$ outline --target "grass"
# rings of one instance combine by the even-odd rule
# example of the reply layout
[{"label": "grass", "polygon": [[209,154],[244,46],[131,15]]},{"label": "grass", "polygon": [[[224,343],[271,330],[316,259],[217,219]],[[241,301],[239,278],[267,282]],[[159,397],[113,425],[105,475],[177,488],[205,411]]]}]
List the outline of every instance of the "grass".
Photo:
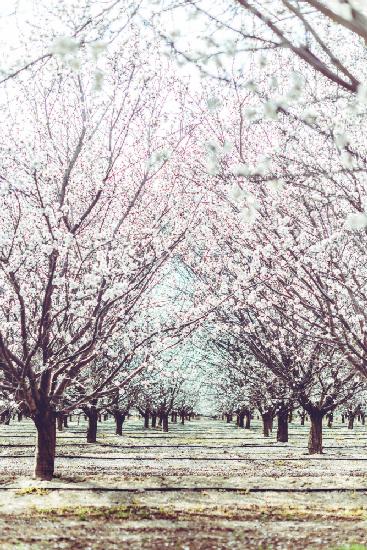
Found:
[{"label": "grass", "polygon": [[38,487],[25,487],[27,488],[22,488],[15,491],[15,494],[19,496],[34,494],[39,496],[43,496],[48,494],[51,492],[47,489]]},{"label": "grass", "polygon": [[131,505],[120,505],[104,507],[86,506],[56,508],[54,509],[47,509],[35,508],[36,515],[51,517],[75,517],[82,521],[103,519],[104,520],[112,519],[123,520],[165,519],[168,520],[175,520],[177,515],[174,511],[162,508],[156,508],[133,504]]},{"label": "grass", "polygon": [[[77,507],[67,506],[55,508],[33,508],[30,514],[40,517],[64,517],[77,518],[83,521],[91,519],[141,520],[148,519],[181,521],[185,520],[206,519],[249,520],[280,521],[284,520],[297,521],[316,521],[335,520],[348,522],[358,520],[366,520],[367,512],[363,507],[350,509],[338,508],[333,508],[311,511],[307,508],[300,506],[274,506],[244,505],[235,507],[231,506],[212,506],[200,505],[192,506],[184,510],[166,506],[157,507],[134,503],[127,505],[103,506],[81,506]],[[332,550],[367,550],[366,546],[358,547],[340,547]]]}]

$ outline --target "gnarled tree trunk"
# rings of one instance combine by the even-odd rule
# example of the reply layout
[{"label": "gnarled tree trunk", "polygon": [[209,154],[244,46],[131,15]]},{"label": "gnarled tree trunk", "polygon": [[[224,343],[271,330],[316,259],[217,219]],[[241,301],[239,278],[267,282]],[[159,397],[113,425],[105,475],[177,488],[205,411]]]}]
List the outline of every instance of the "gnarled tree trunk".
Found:
[{"label": "gnarled tree trunk", "polygon": [[56,447],[56,412],[48,408],[38,411],[33,418],[37,431],[37,435],[35,457],[35,464],[34,477],[37,479],[50,481],[53,478]]}]

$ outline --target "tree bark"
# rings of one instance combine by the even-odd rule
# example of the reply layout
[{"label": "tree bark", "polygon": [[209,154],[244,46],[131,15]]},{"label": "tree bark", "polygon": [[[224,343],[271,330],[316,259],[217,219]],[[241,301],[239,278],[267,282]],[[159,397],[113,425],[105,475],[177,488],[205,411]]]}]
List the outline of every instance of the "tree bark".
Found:
[{"label": "tree bark", "polygon": [[164,432],[168,432],[168,414],[166,414],[162,416],[162,431]]},{"label": "tree bark", "polygon": [[185,415],[183,414],[181,414],[181,424],[184,425],[185,423]]},{"label": "tree bark", "polygon": [[271,426],[271,414],[269,413],[268,413],[261,414],[261,415],[263,423],[263,433],[264,437],[268,437],[270,436]]},{"label": "tree bark", "polygon": [[354,428],[354,424],[355,416],[354,414],[349,414],[348,419],[348,429],[352,429]]},{"label": "tree bark", "polygon": [[64,415],[63,420],[63,426],[66,428],[68,428],[68,416],[66,415]]},{"label": "tree bark", "polygon": [[331,413],[327,415],[328,422],[327,425],[328,428],[332,428],[333,420],[333,414]]},{"label": "tree bark", "polygon": [[116,427],[115,433],[118,435],[122,436],[123,434],[122,432],[123,428],[123,424],[125,420],[125,415],[118,411],[117,411],[113,413],[115,421]]},{"label": "tree bark", "polygon": [[97,435],[97,431],[98,413],[95,407],[91,406],[89,410],[87,416],[88,420],[87,441],[89,443],[95,443],[96,441]]},{"label": "tree bark", "polygon": [[152,428],[156,428],[157,422],[157,416],[156,414],[152,414],[151,419],[151,426]]},{"label": "tree bark", "polygon": [[57,418],[57,427],[58,431],[62,431],[63,429],[63,417],[62,415],[58,415]]},{"label": "tree bark", "polygon": [[316,410],[310,413],[311,426],[310,430],[308,446],[309,454],[322,454],[323,451],[322,446],[322,425],[323,415],[320,411]]},{"label": "tree bark", "polygon": [[288,423],[289,413],[288,408],[284,407],[279,410],[277,415],[278,419],[277,434],[277,441],[280,442],[288,442]]},{"label": "tree bark", "polygon": [[37,479],[50,481],[53,478],[56,448],[56,413],[50,409],[45,409],[37,412],[33,419],[36,426],[37,432],[35,459],[35,464],[34,477]]},{"label": "tree bark", "polygon": [[246,412],[245,415],[245,429],[250,429],[251,425],[251,414],[250,412]]},{"label": "tree bark", "polygon": [[144,429],[150,428],[149,427],[149,413],[145,413],[144,416]]}]

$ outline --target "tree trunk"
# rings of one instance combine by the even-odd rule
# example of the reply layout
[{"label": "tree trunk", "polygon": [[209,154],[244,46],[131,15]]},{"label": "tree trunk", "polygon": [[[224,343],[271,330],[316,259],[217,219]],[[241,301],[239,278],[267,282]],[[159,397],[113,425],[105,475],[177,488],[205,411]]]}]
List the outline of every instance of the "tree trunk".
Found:
[{"label": "tree trunk", "polygon": [[277,434],[277,441],[280,442],[288,442],[288,413],[289,415],[288,409],[285,407],[280,409],[277,415],[278,419]]},{"label": "tree trunk", "polygon": [[68,416],[66,415],[64,415],[63,420],[63,426],[66,428],[68,428]]},{"label": "tree trunk", "polygon": [[97,434],[97,429],[98,413],[95,407],[91,407],[88,412],[88,420],[87,441],[89,443],[94,443],[96,442]]},{"label": "tree trunk", "polygon": [[57,418],[57,427],[58,431],[62,431],[63,429],[63,417],[62,415],[58,415]]},{"label": "tree trunk", "polygon": [[354,424],[355,416],[354,414],[350,414],[348,417],[348,429],[352,429],[354,428]]},{"label": "tree trunk", "polygon": [[341,417],[342,423],[345,423],[345,417],[342,413]]},{"label": "tree trunk", "polygon": [[185,423],[185,415],[183,414],[181,414],[181,424],[184,425]]},{"label": "tree trunk", "polygon": [[322,425],[323,415],[320,411],[316,410],[310,413],[311,426],[310,430],[308,446],[309,454],[322,454],[323,450],[322,449]]},{"label": "tree trunk", "polygon": [[263,423],[263,433],[264,437],[268,437],[270,436],[271,426],[271,416],[269,413],[268,413],[261,414],[261,415]]},{"label": "tree trunk", "polygon": [[156,428],[157,420],[157,416],[156,414],[152,414],[151,421],[151,426],[152,428]]},{"label": "tree trunk", "polygon": [[48,409],[37,412],[33,420],[36,426],[37,431],[37,435],[35,457],[35,464],[34,477],[37,479],[50,481],[53,477],[56,447],[56,414],[52,409]]},{"label": "tree trunk", "polygon": [[328,420],[327,427],[330,428],[332,428],[333,420],[333,414],[331,413],[327,416]]},{"label": "tree trunk", "polygon": [[306,415],[303,411],[300,415],[301,422],[301,426],[304,426],[305,425],[305,421]]},{"label": "tree trunk", "polygon": [[125,415],[120,412],[114,412],[114,417],[116,425],[116,432],[115,430],[116,435],[118,435],[122,436],[123,424],[125,419]]},{"label": "tree trunk", "polygon": [[238,416],[238,427],[243,428],[244,428],[244,417],[245,417],[244,413],[240,413]]},{"label": "tree trunk", "polygon": [[144,429],[150,428],[149,427],[149,413],[145,413],[144,418]]},{"label": "tree trunk", "polygon": [[164,414],[162,418],[162,431],[164,432],[168,432],[168,414]]},{"label": "tree trunk", "polygon": [[245,423],[245,429],[250,429],[251,425],[251,414],[250,412],[246,412],[245,415],[246,420]]}]

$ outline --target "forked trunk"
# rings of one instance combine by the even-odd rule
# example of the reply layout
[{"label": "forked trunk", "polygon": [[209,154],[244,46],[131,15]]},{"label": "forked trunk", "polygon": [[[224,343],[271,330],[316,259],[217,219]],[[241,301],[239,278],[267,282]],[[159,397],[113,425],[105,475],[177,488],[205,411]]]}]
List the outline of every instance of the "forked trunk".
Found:
[{"label": "forked trunk", "polygon": [[37,431],[37,435],[35,455],[35,464],[34,477],[37,479],[50,481],[53,478],[56,447],[56,414],[52,409],[48,409],[37,412],[33,420],[36,426]]},{"label": "forked trunk", "polygon": [[310,430],[308,446],[309,454],[322,454],[323,451],[322,446],[322,426],[323,414],[319,411],[314,411],[310,413],[311,426]]},{"label": "forked trunk", "polygon": [[87,441],[89,443],[96,443],[97,433],[98,412],[97,411],[94,407],[91,407],[88,412],[88,420]]},{"label": "forked trunk", "polygon": [[278,413],[277,415],[278,419],[277,434],[277,441],[280,442],[288,442],[288,420],[289,416],[288,409],[286,408],[281,408]]}]

